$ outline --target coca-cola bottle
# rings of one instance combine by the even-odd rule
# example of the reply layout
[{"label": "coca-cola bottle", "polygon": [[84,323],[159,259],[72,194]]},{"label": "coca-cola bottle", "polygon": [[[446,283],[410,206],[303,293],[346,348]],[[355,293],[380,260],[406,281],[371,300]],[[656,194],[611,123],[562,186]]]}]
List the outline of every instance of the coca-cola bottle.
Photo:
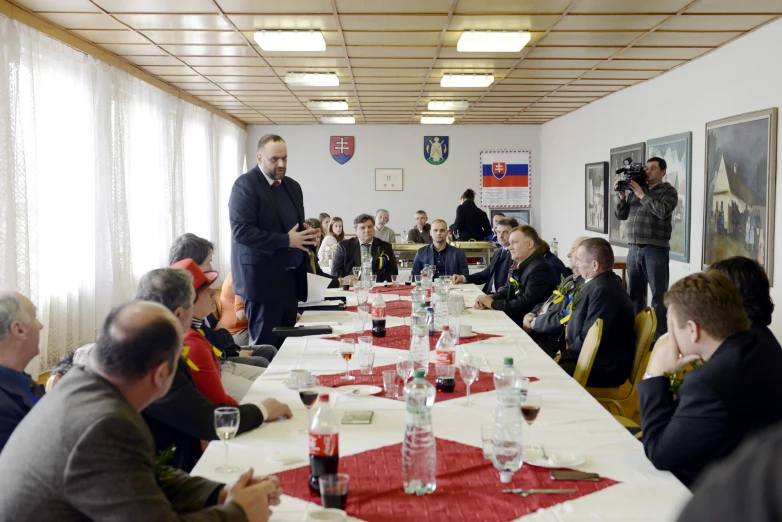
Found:
[{"label": "coca-cola bottle", "polygon": [[309,446],[311,473],[309,479],[309,486],[311,491],[319,495],[320,491],[318,479],[321,475],[338,473],[339,457],[339,425],[330,407],[328,393],[319,395],[319,405],[309,429]]},{"label": "coca-cola bottle", "polygon": [[375,337],[385,337],[386,333],[386,305],[380,292],[378,292],[371,306],[372,324],[372,335]]},{"label": "coca-cola bottle", "polygon": [[436,345],[436,365],[452,365],[456,364],[455,359],[455,351],[453,339],[448,325],[444,325],[442,328],[442,333]]}]

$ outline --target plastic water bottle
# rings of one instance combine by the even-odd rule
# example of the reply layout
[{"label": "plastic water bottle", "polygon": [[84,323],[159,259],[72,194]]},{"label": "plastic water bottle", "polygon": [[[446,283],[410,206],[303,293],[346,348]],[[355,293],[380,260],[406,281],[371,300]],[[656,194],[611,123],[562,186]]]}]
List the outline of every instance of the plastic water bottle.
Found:
[{"label": "plastic water bottle", "polygon": [[558,256],[558,243],[555,237],[553,239],[550,245],[550,250],[554,256]]},{"label": "plastic water bottle", "polygon": [[426,295],[425,291],[422,287],[422,282],[415,282],[415,288],[411,292],[412,307],[413,311],[415,311],[419,303],[425,303],[426,299]]},{"label": "plastic water bottle", "polygon": [[442,331],[442,333],[436,345],[436,356],[435,354],[436,365],[452,365],[456,364],[455,349],[453,339],[448,325],[444,325]]},{"label": "plastic water bottle", "polygon": [[413,380],[405,386],[403,393],[407,411],[407,425],[402,450],[402,474],[404,491],[408,494],[415,494],[420,496],[433,493],[436,488],[436,445],[432,427],[431,414],[431,409],[434,403],[436,392],[435,387],[424,379],[424,371],[420,369],[415,371]]},{"label": "plastic water bottle", "polygon": [[495,468],[499,470],[500,477],[502,484],[511,482],[513,474],[522,467],[522,421],[520,407],[520,395],[514,391],[506,389],[497,392],[497,406],[495,412],[495,420],[493,438],[493,449],[492,462]]},{"label": "plastic water bottle", "polygon": [[448,293],[448,286],[442,281],[438,281],[435,288],[435,292],[433,300],[434,314],[434,328],[436,332],[442,331],[444,325],[448,325],[449,316]]},{"label": "plastic water bottle", "polygon": [[522,373],[513,367],[513,358],[509,357],[505,357],[503,363],[503,367],[494,374],[493,378],[495,389],[497,393],[510,392],[520,392],[521,378],[523,377]]},{"label": "plastic water bottle", "polygon": [[410,339],[412,340],[417,331],[419,327],[424,335],[428,335],[427,314],[426,308],[424,302],[414,303],[413,302],[410,325]]},{"label": "plastic water bottle", "polygon": [[371,245],[361,245],[362,256],[361,267],[361,286],[368,290],[372,288],[372,264]]},{"label": "plastic water bottle", "polygon": [[432,291],[434,272],[433,268],[430,267],[427,263],[421,273],[421,279],[422,287],[426,293],[425,298],[429,302],[432,298]]},{"label": "plastic water bottle", "polygon": [[428,335],[433,337],[434,333],[434,308],[430,307],[427,307],[427,321],[426,319],[428,330]]},{"label": "plastic water bottle", "polygon": [[425,308],[418,308],[424,311],[423,315],[419,313],[416,318],[416,325],[412,328],[413,334],[410,346],[410,357],[413,363],[414,370],[423,369],[425,377],[428,372],[429,366],[429,361],[430,343],[428,333],[428,328],[426,324],[426,315]]}]

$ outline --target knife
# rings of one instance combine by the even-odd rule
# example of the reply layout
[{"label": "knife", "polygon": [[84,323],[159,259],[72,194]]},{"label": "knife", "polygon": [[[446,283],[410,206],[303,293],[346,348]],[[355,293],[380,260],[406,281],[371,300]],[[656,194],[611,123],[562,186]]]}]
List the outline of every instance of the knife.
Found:
[{"label": "knife", "polygon": [[527,495],[532,494],[570,494],[578,492],[576,489],[506,489],[501,491],[504,493],[521,494]]}]

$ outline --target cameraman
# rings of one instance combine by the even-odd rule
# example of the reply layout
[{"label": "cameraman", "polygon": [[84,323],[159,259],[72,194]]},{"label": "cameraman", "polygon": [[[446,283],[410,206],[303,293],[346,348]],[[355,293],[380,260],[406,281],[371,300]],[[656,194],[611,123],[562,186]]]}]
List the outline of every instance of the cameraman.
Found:
[{"label": "cameraman", "polygon": [[616,184],[613,189],[618,192],[615,214],[618,219],[628,221],[626,231],[629,244],[629,250],[627,258],[628,290],[636,316],[647,304],[647,284],[652,288],[652,305],[657,317],[657,337],[667,332],[666,313],[662,295],[667,291],[669,282],[669,242],[672,230],[671,218],[679,200],[676,189],[668,183],[662,181],[666,173],[667,165],[666,160],[654,156],[646,162],[646,173],[647,187],[642,187],[635,181],[630,181],[631,191],[619,190]]}]

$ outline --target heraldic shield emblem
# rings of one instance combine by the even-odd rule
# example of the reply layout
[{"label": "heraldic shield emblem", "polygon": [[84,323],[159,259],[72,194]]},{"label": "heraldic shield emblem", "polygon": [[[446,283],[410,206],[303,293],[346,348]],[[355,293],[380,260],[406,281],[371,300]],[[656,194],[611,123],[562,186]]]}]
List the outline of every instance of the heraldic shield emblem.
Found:
[{"label": "heraldic shield emblem", "polygon": [[344,164],[351,159],[354,154],[355,148],[355,136],[330,136],[330,153],[333,159],[340,164]]},{"label": "heraldic shield emblem", "polygon": [[424,136],[424,157],[430,164],[439,165],[443,163],[447,160],[449,152],[449,136]]}]

